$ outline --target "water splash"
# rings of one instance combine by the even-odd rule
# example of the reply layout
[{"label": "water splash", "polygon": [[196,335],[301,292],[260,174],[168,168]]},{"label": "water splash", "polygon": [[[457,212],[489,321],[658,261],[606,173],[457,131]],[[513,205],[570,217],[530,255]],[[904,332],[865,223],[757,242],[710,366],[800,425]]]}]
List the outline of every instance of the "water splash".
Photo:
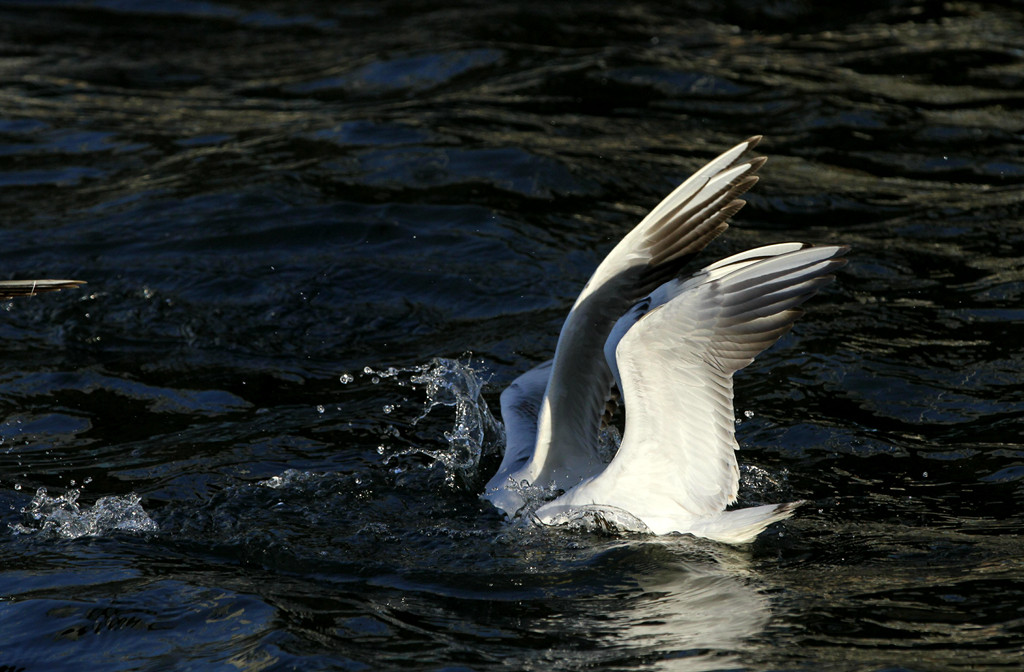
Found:
[{"label": "water splash", "polygon": [[92,507],[84,507],[77,504],[82,490],[74,487],[58,497],[49,497],[45,487],[40,487],[28,506],[22,509],[23,523],[10,524],[10,528],[14,534],[39,534],[55,538],[74,539],[86,536],[98,536],[114,531],[140,533],[158,531],[158,526],[141,507],[139,495],[133,493],[123,496],[110,496],[99,498]]},{"label": "water splash", "polygon": [[436,408],[440,406],[453,408],[455,415],[453,428],[443,433],[448,445],[446,449],[435,450],[422,447],[412,448],[417,452],[430,456],[445,467],[445,481],[450,486],[455,486],[458,479],[469,483],[475,478],[481,457],[488,451],[504,443],[504,429],[501,423],[493,417],[481,393],[486,382],[470,364],[451,359],[435,358],[426,370],[410,378],[410,382],[426,387],[427,400],[423,412],[412,423],[416,424],[425,418]]},{"label": "water splash", "polygon": [[[382,407],[383,414],[390,418],[381,434],[388,441],[377,448],[386,466],[405,456],[419,455],[431,458],[431,465],[442,465],[446,486],[474,488],[481,457],[499,448],[504,443],[504,427],[493,416],[482,394],[489,378],[473,367],[468,358],[464,361],[436,357],[430,363],[407,368],[388,367],[379,371],[366,366],[361,375],[375,385],[386,381],[405,389],[424,393],[426,398],[420,402],[403,395],[400,403],[388,403]],[[423,427],[428,419],[434,424],[446,422],[446,418],[437,414],[442,409],[451,409],[453,415],[450,428],[441,431],[447,445],[439,448],[434,440],[425,436],[415,437],[414,427]],[[392,473],[403,473],[407,467],[406,463],[392,467]],[[402,448],[396,449],[392,447],[394,441],[406,443]],[[398,413],[404,407],[417,415]],[[436,436],[436,430],[430,429],[430,437]]]}]

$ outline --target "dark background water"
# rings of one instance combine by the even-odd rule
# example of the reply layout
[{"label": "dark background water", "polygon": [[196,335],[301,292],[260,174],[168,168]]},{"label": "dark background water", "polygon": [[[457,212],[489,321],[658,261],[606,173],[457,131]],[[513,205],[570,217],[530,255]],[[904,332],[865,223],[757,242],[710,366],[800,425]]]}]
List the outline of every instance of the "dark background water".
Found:
[{"label": "dark background water", "polygon": [[[70,1],[0,3],[0,212],[3,278],[75,277],[90,283],[81,290],[4,304],[0,366],[0,669],[488,670],[655,669],[678,670],[1005,670],[1024,664],[1024,446],[1024,357],[1024,8],[1020,3],[862,2],[852,9],[812,2],[545,3]],[[483,412],[473,390],[417,421],[433,400],[474,371],[489,406],[514,375],[549,357],[563,316],[599,259],[664,195],[709,157],[756,132],[769,159],[747,206],[703,259],[781,240],[849,243],[852,261],[788,336],[736,379],[744,503],[809,499],[796,517],[742,550],[681,538],[617,537],[506,526],[475,494],[497,462],[490,432],[480,467],[458,470],[458,411]],[[438,392],[435,359],[456,359]]]}]

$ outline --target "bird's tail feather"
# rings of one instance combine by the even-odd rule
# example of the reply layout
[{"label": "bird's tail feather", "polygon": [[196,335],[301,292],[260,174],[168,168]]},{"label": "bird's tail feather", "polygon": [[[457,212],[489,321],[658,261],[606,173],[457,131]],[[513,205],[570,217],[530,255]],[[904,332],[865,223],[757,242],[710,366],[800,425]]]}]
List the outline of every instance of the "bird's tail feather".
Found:
[{"label": "bird's tail feather", "polygon": [[730,510],[707,521],[706,525],[692,527],[691,532],[696,535],[703,536],[722,543],[739,544],[751,542],[770,524],[789,518],[804,501],[797,501],[788,503],[767,505]]}]

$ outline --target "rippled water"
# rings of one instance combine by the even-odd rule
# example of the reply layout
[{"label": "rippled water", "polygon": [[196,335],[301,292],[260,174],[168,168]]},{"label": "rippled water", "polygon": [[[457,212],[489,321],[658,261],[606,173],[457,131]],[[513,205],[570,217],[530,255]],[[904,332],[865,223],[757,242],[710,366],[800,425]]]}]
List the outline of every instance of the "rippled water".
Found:
[{"label": "rippled water", "polygon": [[[795,2],[523,3],[0,1],[0,213],[4,277],[73,277],[89,281],[83,289],[4,304],[0,366],[0,665],[3,669],[522,670],[1007,670],[1024,663],[1024,480],[1022,346],[1024,342],[1024,10],[1019,3],[860,2],[856,11]],[[850,263],[788,336],[736,379],[743,503],[810,500],[797,516],[740,550],[701,541],[508,526],[476,494],[497,464],[503,431],[488,411],[512,377],[550,356],[563,315],[602,256],[659,199],[710,156],[756,132],[769,159],[747,206],[702,260],[785,239],[851,244]]]}]

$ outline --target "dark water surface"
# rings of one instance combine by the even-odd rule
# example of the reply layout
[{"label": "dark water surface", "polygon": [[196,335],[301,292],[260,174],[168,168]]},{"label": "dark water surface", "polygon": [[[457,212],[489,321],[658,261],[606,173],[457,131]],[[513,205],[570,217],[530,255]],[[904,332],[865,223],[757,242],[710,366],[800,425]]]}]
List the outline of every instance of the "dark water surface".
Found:
[{"label": "dark water surface", "polygon": [[[1024,354],[1024,5],[866,1],[846,11],[802,2],[572,3],[69,1],[0,3],[0,215],[4,278],[73,277],[89,281],[84,289],[4,304],[0,322],[0,670],[1017,670],[1024,664]],[[502,431],[486,412],[512,377],[550,356],[563,316],[600,258],[665,194],[712,155],[757,132],[769,160],[747,206],[702,260],[784,239],[851,244],[850,264],[784,340],[736,378],[743,504],[809,499],[797,515],[746,548],[732,549],[688,538],[623,537],[506,525],[476,494],[497,463]]]}]

